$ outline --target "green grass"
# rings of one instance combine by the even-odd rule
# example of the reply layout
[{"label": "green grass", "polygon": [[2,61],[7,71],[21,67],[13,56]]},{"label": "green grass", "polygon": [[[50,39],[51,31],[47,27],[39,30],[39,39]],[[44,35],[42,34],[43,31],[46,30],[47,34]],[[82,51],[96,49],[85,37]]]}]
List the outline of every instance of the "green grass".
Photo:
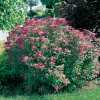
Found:
[{"label": "green grass", "polygon": [[96,89],[92,89],[80,91],[72,93],[66,93],[58,94],[46,95],[40,96],[36,95],[30,96],[23,96],[9,97],[8,98],[6,97],[0,96],[0,100],[100,100],[100,88],[94,88]]}]

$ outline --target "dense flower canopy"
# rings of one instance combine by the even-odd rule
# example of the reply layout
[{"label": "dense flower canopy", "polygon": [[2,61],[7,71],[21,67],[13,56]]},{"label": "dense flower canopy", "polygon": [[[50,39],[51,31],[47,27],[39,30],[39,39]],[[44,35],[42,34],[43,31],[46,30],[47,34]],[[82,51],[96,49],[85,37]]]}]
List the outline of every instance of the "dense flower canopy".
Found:
[{"label": "dense flower canopy", "polygon": [[97,71],[95,71],[92,69],[98,70],[92,60],[94,60],[95,56],[99,54],[100,52],[100,51],[95,51],[97,50],[96,45],[93,41],[98,41],[95,37],[93,33],[85,29],[82,31],[77,30],[70,26],[68,25],[69,21],[65,21],[67,20],[63,18],[52,18],[46,17],[48,18],[39,19],[35,18],[26,20],[24,25],[23,26],[19,25],[16,26],[13,30],[9,32],[9,36],[7,37],[7,41],[4,46],[8,52],[9,58],[8,60],[11,67],[10,66],[11,72],[12,74],[16,74],[23,78],[24,82],[25,91],[29,91],[48,92],[46,91],[51,92],[60,90],[64,88],[72,88],[72,86],[74,86],[73,88],[77,87],[79,82],[83,79],[83,80],[88,77],[89,78],[94,77],[96,76],[91,76],[91,74],[97,75]]}]

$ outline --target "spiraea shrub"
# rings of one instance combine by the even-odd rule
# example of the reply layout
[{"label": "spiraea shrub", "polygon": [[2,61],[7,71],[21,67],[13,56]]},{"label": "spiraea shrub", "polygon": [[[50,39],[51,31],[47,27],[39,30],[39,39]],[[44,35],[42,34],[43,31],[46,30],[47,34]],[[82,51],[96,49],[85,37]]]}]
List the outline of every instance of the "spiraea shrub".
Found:
[{"label": "spiraea shrub", "polygon": [[63,18],[50,18],[38,19],[34,18],[32,19],[28,19],[26,20],[24,25],[23,26],[19,25],[15,26],[13,30],[9,32],[9,36],[7,38],[7,42],[5,42],[4,46],[6,49],[8,53],[8,61],[10,66],[10,70],[13,76],[14,75],[19,75],[23,80],[23,84],[19,87],[23,87],[25,92],[31,93],[35,92],[42,93],[51,93],[57,91],[55,92],[62,90],[72,91],[78,88],[82,85],[82,81],[88,80],[93,78],[97,76],[99,74],[95,72],[100,70],[96,67],[94,63],[95,61],[95,57],[100,53],[96,46],[96,42],[98,41],[95,37],[93,33],[87,30],[83,29],[83,31],[80,31],[75,29],[68,25],[69,21],[67,21]]}]

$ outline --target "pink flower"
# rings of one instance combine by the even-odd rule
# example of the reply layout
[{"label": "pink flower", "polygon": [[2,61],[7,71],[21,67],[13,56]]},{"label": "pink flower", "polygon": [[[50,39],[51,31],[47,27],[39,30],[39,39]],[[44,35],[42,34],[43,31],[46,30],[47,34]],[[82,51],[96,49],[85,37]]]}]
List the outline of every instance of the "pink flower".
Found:
[{"label": "pink flower", "polygon": [[38,50],[36,54],[34,54],[34,57],[37,57],[41,56],[42,52],[41,50]]},{"label": "pink flower", "polygon": [[41,39],[38,37],[34,39],[37,41]]},{"label": "pink flower", "polygon": [[81,56],[80,55],[79,60],[82,60],[84,58]]},{"label": "pink flower", "polygon": [[40,91],[43,91],[43,88],[41,87],[37,89]]},{"label": "pink flower", "polygon": [[66,77],[63,73],[62,78],[64,81],[66,78]]},{"label": "pink flower", "polygon": [[43,69],[44,67],[44,66],[41,62],[37,62],[39,63],[33,65],[34,68],[39,69]]},{"label": "pink flower", "polygon": [[60,52],[62,52],[62,48],[60,46],[57,51]]},{"label": "pink flower", "polygon": [[33,27],[32,32],[38,32],[39,29],[38,28],[34,28]]},{"label": "pink flower", "polygon": [[88,73],[85,71],[82,73],[85,75]]},{"label": "pink flower", "polygon": [[22,61],[26,63],[29,58],[28,56],[24,56]]},{"label": "pink flower", "polygon": [[5,42],[3,46],[5,48],[8,50],[11,48],[9,44],[9,42]]},{"label": "pink flower", "polygon": [[24,26],[21,31],[22,35],[23,34],[27,32],[29,32],[27,31],[31,28],[28,26]]},{"label": "pink flower", "polygon": [[48,76],[48,73],[46,73],[45,76]]},{"label": "pink flower", "polygon": [[60,67],[61,66],[56,66],[56,69],[59,69]]},{"label": "pink flower", "polygon": [[55,46],[55,44],[53,43],[51,43],[50,46]]},{"label": "pink flower", "polygon": [[57,39],[61,42],[69,43],[67,42],[69,41],[68,38],[65,38],[61,39]]},{"label": "pink flower", "polygon": [[37,69],[38,68],[38,64],[34,64],[33,67]]},{"label": "pink flower", "polygon": [[33,41],[35,38],[33,37],[29,37],[31,38],[29,39]]},{"label": "pink flower", "polygon": [[38,31],[38,34],[41,36],[47,34],[47,32]]},{"label": "pink flower", "polygon": [[70,50],[65,48],[63,52],[66,53],[70,53],[71,51]]},{"label": "pink flower", "polygon": [[60,34],[63,35],[64,35],[64,33],[61,29],[60,31]]},{"label": "pink flower", "polygon": [[65,18],[59,18],[58,21],[62,23],[67,23],[67,22]]},{"label": "pink flower", "polygon": [[23,48],[25,46],[23,44],[19,44],[18,47],[18,49]]},{"label": "pink flower", "polygon": [[94,69],[93,71],[92,69],[92,73],[98,75],[100,74],[99,70]]},{"label": "pink flower", "polygon": [[33,50],[37,47],[33,45],[31,48],[31,50]]},{"label": "pink flower", "polygon": [[48,63],[46,62],[43,64],[46,66],[48,66]]},{"label": "pink flower", "polygon": [[60,86],[56,85],[54,86],[53,86],[55,90],[57,90],[63,88],[63,86]]},{"label": "pink flower", "polygon": [[70,82],[65,79],[63,83],[65,84],[63,85],[66,85],[70,83]]},{"label": "pink flower", "polygon": [[39,55],[43,53],[41,52],[43,51],[39,50],[37,52]]},{"label": "pink flower", "polygon": [[39,57],[41,60],[45,60],[47,58],[45,56],[41,56]]},{"label": "pink flower", "polygon": [[51,56],[50,59],[51,61],[57,59],[53,56]]},{"label": "pink flower", "polygon": [[41,37],[41,40],[45,42],[45,41],[49,40],[47,38],[43,37]]},{"label": "pink flower", "polygon": [[39,69],[43,69],[44,67],[44,65],[39,65]]},{"label": "pink flower", "polygon": [[58,85],[54,85],[56,86],[53,86],[55,90],[58,90],[59,89]]},{"label": "pink flower", "polygon": [[15,43],[18,43],[21,38],[21,37],[16,36],[14,40]]},{"label": "pink flower", "polygon": [[49,63],[50,65],[54,64],[55,60],[54,61],[50,61]]},{"label": "pink flower", "polygon": [[51,73],[53,71],[49,69],[48,72]]},{"label": "pink flower", "polygon": [[47,45],[43,45],[41,48],[45,49],[49,47]]},{"label": "pink flower", "polygon": [[56,18],[51,18],[51,22],[57,22],[59,20]]}]

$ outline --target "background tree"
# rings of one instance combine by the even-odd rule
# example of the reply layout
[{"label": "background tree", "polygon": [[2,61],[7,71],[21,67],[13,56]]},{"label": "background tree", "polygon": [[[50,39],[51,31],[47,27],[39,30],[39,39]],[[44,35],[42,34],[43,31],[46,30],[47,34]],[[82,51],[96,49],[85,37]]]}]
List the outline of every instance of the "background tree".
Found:
[{"label": "background tree", "polygon": [[24,8],[24,6],[25,8],[24,3],[25,5],[24,0],[0,0],[0,30],[11,30],[9,29],[13,28],[14,25],[18,24],[22,24],[23,20],[25,19]]},{"label": "background tree", "polygon": [[100,27],[100,0],[62,0],[62,6],[63,8],[62,15],[60,15],[68,20],[72,20],[73,21],[72,26],[74,26],[76,28],[85,28],[90,30],[94,28],[95,28],[95,31],[93,32],[98,32],[98,30]]},{"label": "background tree", "polygon": [[41,0],[41,1],[44,6],[45,4],[47,8],[53,8],[54,4],[62,0]]},{"label": "background tree", "polygon": [[[40,1],[48,7],[46,8],[54,8],[52,7],[56,8],[54,9],[55,11],[54,12],[56,17],[63,17],[67,19],[67,20],[71,20],[72,22],[72,26],[76,28],[85,28],[91,30],[96,33],[97,33],[97,37],[100,37],[100,0],[42,0]],[[60,4],[55,6],[55,4],[59,3],[57,2],[62,2],[61,6]],[[95,30],[92,29],[96,28],[95,29]]]},{"label": "background tree", "polygon": [[41,0],[41,1],[44,6],[45,4],[47,9],[46,10],[46,14],[51,16],[52,17],[61,17],[58,15],[62,15],[60,14],[60,10],[58,10],[61,6],[59,4],[61,0]]}]

